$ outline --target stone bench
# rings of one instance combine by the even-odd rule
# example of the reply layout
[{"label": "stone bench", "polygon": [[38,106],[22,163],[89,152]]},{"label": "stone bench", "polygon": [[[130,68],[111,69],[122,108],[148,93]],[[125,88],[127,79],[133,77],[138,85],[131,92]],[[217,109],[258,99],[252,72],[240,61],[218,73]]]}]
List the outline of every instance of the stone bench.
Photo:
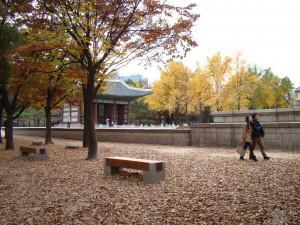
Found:
[{"label": "stone bench", "polygon": [[104,176],[116,174],[120,171],[121,168],[126,168],[138,170],[142,170],[143,172],[143,180],[149,182],[155,182],[164,180],[165,176],[165,162],[163,161],[152,160],[140,159],[124,157],[106,157],[103,164],[104,170]]},{"label": "stone bench", "polygon": [[44,148],[40,148],[39,150],[35,148],[30,147],[20,146],[19,149],[22,157],[26,157],[30,155],[30,154],[34,154],[33,157],[34,160],[47,160],[48,158],[48,154],[46,149]]}]

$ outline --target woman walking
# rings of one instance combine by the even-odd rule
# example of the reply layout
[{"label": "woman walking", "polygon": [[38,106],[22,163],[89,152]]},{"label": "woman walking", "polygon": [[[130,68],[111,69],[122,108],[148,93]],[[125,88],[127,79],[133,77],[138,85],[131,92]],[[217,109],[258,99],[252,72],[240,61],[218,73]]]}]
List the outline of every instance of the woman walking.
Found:
[{"label": "woman walking", "polygon": [[252,129],[250,120],[250,116],[248,114],[245,118],[245,120],[246,124],[243,127],[242,144],[244,151],[243,150],[240,156],[240,160],[244,160],[244,156],[247,149],[248,147],[250,152],[249,155],[249,159],[256,161],[257,161],[256,157],[253,152],[252,139]]}]

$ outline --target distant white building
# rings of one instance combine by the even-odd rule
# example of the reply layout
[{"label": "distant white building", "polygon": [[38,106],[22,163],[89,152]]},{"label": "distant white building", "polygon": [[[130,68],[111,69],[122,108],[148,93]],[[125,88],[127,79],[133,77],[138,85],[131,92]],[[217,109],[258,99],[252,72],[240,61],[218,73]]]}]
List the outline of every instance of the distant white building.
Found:
[{"label": "distant white building", "polygon": [[296,87],[295,94],[295,101],[294,106],[296,107],[300,107],[300,87],[298,87],[297,89]]}]

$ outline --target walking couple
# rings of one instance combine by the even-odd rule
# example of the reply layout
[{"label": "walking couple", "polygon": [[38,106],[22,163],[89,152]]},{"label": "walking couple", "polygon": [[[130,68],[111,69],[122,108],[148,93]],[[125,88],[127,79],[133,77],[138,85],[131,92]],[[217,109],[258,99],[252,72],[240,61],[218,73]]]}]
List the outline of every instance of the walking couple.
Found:
[{"label": "walking couple", "polygon": [[244,160],[244,156],[247,149],[248,147],[250,151],[249,156],[249,160],[257,161],[257,159],[255,155],[254,154],[254,150],[257,143],[259,146],[264,159],[269,161],[270,157],[265,153],[265,149],[263,141],[264,133],[265,135],[264,130],[262,126],[259,122],[258,114],[254,113],[251,117],[248,115],[246,116],[245,121],[246,123],[243,128],[243,132],[241,146],[241,151],[239,151],[240,156],[240,160]]}]

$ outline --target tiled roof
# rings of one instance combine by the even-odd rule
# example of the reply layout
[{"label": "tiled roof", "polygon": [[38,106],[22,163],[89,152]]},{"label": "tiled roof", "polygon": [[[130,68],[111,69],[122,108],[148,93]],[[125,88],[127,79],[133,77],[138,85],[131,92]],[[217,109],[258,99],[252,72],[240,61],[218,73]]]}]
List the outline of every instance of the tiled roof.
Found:
[{"label": "tiled roof", "polygon": [[134,88],[129,86],[124,82],[120,80],[110,80],[106,81],[106,86],[103,92],[101,93],[97,96],[98,98],[111,99],[120,99],[132,100],[136,98],[145,96],[151,94],[151,89]]}]

